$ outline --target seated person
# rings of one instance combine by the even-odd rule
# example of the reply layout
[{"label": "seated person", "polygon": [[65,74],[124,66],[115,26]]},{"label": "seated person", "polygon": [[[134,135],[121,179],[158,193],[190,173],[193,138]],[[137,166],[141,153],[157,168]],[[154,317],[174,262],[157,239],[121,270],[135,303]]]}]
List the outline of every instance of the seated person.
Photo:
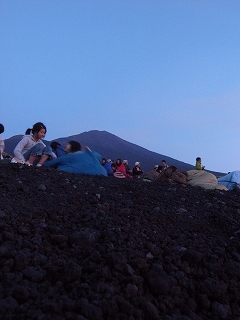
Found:
[{"label": "seated person", "polygon": [[63,149],[62,147],[61,149],[61,144],[56,141],[52,141],[54,142],[51,142],[50,146],[57,157],[59,157],[65,155],[66,153]]},{"label": "seated person", "polygon": [[26,130],[25,134],[14,149],[14,157],[10,162],[15,163],[20,162],[29,165],[36,165],[36,167],[40,167],[48,160],[57,156],[52,152],[52,148],[50,146],[46,146],[42,140],[45,136],[47,131],[46,126],[42,122],[38,122],[33,125],[33,127]]},{"label": "seated person", "polygon": [[160,173],[163,171],[163,168],[160,164],[156,170],[159,174]]},{"label": "seated person", "polygon": [[162,171],[168,168],[169,167],[166,162],[167,161],[163,160],[161,161]]},{"label": "seated person", "polygon": [[102,166],[105,166],[106,162],[106,158],[102,158],[102,161],[101,162]]},{"label": "seated person", "polygon": [[65,149],[66,155],[60,157],[50,161],[44,163],[44,167],[51,167],[64,171],[71,173],[86,175],[102,175],[107,176],[107,172],[105,168],[101,164],[101,155],[94,151],[91,151],[87,146],[82,150],[80,143],[76,141],[70,141],[67,145]]},{"label": "seated person", "polygon": [[111,166],[112,164],[112,160],[110,159],[108,159],[105,164],[104,167],[106,169],[108,176],[113,176],[113,171]]},{"label": "seated person", "polygon": [[130,169],[129,165],[128,160],[123,160],[123,162],[122,162],[126,169],[126,174],[130,175],[131,177],[132,175],[132,169]]},{"label": "seated person", "polygon": [[112,163],[111,166],[113,172],[113,176],[117,178],[126,178],[126,176],[121,172],[117,170],[117,165],[114,163]]},{"label": "seated person", "polygon": [[116,166],[117,172],[121,172],[126,178],[132,178],[132,176],[126,173],[126,168],[124,164],[123,164],[121,159],[118,158],[116,162]]},{"label": "seated person", "polygon": [[119,157],[116,161],[116,167],[118,172],[122,172],[125,176],[126,174],[126,169],[123,163],[122,162],[122,161]]},{"label": "seated person", "polygon": [[201,159],[202,158],[198,157],[196,159],[196,170],[204,170],[205,166],[202,166],[201,163]]},{"label": "seated person", "polygon": [[132,171],[133,175],[133,177],[137,178],[141,176],[143,173],[143,172],[140,166],[140,162],[135,162],[135,165]]}]

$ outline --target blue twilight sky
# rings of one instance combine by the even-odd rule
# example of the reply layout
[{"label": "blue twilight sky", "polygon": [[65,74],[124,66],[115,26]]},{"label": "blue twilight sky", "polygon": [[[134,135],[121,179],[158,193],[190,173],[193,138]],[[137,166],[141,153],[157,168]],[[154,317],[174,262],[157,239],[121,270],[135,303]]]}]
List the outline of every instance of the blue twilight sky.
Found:
[{"label": "blue twilight sky", "polygon": [[0,121],[5,127],[4,137],[8,138],[14,135],[23,133],[36,122],[43,121],[48,129],[46,139],[50,140],[91,130],[105,130],[126,140],[157,152],[194,165],[196,156],[202,156],[202,163],[207,169],[225,172],[240,169],[240,0],[234,0],[54,0],[0,0]]}]

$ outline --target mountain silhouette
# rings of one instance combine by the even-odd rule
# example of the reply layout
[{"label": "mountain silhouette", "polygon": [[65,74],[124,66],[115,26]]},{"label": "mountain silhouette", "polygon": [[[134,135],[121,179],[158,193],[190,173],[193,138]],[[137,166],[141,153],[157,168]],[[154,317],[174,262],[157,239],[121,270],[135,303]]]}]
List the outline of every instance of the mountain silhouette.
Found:
[{"label": "mountain silhouette", "polygon": [[[133,167],[135,162],[138,161],[141,163],[141,168],[145,171],[151,170],[156,164],[161,164],[162,159],[166,160],[167,164],[176,166],[180,170],[190,170],[195,168],[194,166],[180,161],[167,156],[150,151],[142,147],[122,139],[110,133],[105,131],[92,130],[90,131],[84,132],[77,135],[55,139],[53,140],[60,143],[64,148],[68,141],[74,140],[86,145],[91,149],[96,151],[100,153],[102,157],[107,158],[105,159],[111,158],[114,162],[118,158],[123,159],[121,160],[128,159],[130,167]],[[17,135],[5,140],[5,151],[13,156],[13,151],[15,147],[22,137],[22,135]],[[51,141],[43,140],[48,145]]]}]

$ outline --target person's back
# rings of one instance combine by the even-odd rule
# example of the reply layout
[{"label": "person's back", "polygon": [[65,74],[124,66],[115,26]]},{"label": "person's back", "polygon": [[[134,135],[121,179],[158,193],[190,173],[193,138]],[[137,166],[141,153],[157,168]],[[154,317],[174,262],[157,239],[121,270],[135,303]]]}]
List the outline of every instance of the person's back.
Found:
[{"label": "person's back", "polygon": [[196,167],[195,165],[196,170],[204,170],[205,166],[202,166],[201,162],[201,158],[199,157],[197,157],[196,160]]},{"label": "person's back", "polygon": [[106,169],[108,176],[112,176],[113,175],[113,171],[111,166],[112,162],[111,159],[108,159],[105,164],[104,167]]},{"label": "person's back", "polygon": [[125,167],[127,176],[130,177],[132,177],[132,169],[130,169],[129,165],[128,160],[123,160],[123,164]]}]

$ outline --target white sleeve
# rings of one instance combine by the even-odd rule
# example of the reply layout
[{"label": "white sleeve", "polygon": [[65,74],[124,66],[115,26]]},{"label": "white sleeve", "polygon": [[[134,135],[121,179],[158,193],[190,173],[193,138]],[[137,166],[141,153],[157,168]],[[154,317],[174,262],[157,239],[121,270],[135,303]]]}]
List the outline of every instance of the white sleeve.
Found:
[{"label": "white sleeve", "polygon": [[14,150],[14,156],[20,160],[21,160],[25,161],[25,159],[22,153],[25,146],[26,146],[28,139],[27,137],[23,137],[17,145]]}]

